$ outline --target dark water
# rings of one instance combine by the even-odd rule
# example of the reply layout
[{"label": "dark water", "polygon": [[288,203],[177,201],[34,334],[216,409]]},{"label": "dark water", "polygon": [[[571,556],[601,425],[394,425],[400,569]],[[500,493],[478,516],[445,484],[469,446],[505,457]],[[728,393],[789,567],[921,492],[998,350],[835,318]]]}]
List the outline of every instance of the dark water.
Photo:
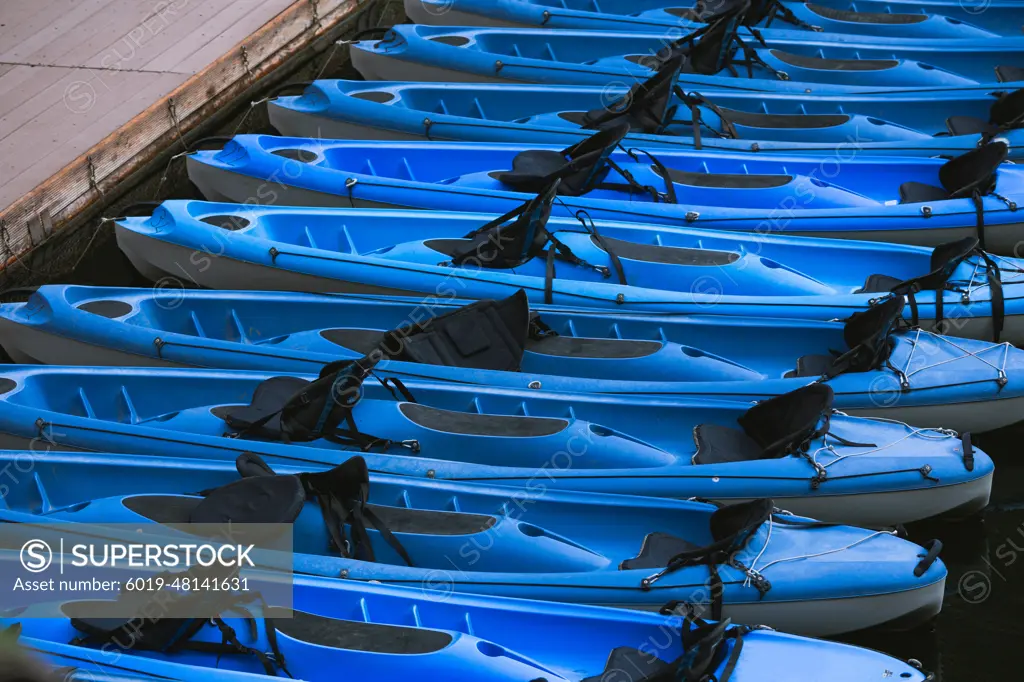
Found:
[{"label": "dark water", "polygon": [[[945,545],[941,556],[950,571],[943,611],[933,623],[908,633],[865,633],[845,640],[884,651],[904,659],[917,658],[943,682],[979,682],[1024,680],[1021,656],[1024,652],[1024,459],[1019,451],[1024,440],[1024,423],[975,438],[975,443],[994,458],[997,466],[992,501],[980,516],[963,522],[923,522],[907,528],[911,539],[920,543],[936,537]],[[99,235],[73,272],[59,278],[62,282],[114,286],[146,286],[150,283],[137,274],[118,249],[110,232]],[[185,177],[182,168],[171,168],[164,181],[145,183],[132,199],[201,198]],[[326,64],[314,63],[294,79],[307,81],[321,71],[326,78],[359,78],[344,61]],[[272,132],[260,110],[252,112],[238,125],[244,112],[219,135],[234,132]]]},{"label": "dark water", "polygon": [[944,682],[982,682],[1024,679],[1018,647],[1024,644],[1024,461],[1020,456],[1020,443],[1024,441],[1024,423],[975,437],[973,442],[992,456],[997,465],[991,503],[979,517],[960,522],[922,522],[907,528],[911,539],[919,543],[937,537],[944,543],[942,557],[949,570],[945,602],[941,613],[932,625],[907,633],[873,633],[848,639],[855,643],[873,647],[904,658],[918,658]]}]

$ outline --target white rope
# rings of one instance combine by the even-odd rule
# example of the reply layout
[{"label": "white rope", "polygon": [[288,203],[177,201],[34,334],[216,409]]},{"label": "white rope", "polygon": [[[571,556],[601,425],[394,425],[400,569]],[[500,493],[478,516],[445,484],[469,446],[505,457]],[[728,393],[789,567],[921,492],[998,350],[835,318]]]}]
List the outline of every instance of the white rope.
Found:
[{"label": "white rope", "polygon": [[[842,442],[829,443],[828,438],[832,435],[831,430],[823,438],[824,445],[816,450],[809,457],[812,465],[823,470],[847,458],[879,452],[894,446],[910,438],[917,436],[924,438],[939,439],[953,438],[959,436],[956,432],[948,429],[934,428],[922,428],[912,427],[905,423],[897,420],[877,417],[872,417],[871,420],[898,424],[903,426],[909,431],[905,435],[889,443],[866,450],[840,455],[836,450],[836,445],[842,445]],[[818,456],[822,451],[828,451],[836,458],[826,464],[822,464],[816,460]]]},{"label": "white rope", "polygon": [[887,535],[896,535],[897,531],[876,531],[845,546],[814,553],[781,558],[773,560],[760,569],[756,568],[756,564],[762,557],[768,546],[771,535],[773,524],[770,516],[768,522],[768,533],[764,545],[752,562],[743,585],[748,588],[752,580],[756,575],[761,575],[774,565],[787,562],[820,557],[851,549],[878,536]]},{"label": "white rope", "polygon": [[[974,292],[988,286],[987,283],[973,286],[978,277],[979,273],[984,270],[982,259],[976,260],[968,260],[967,263],[974,266],[974,269],[963,293],[963,298],[962,303],[966,304],[971,302],[971,297]],[[1007,269],[999,268],[1000,276],[1000,280],[1004,283],[1009,282],[1024,276],[1024,269],[1021,269],[1018,265],[1004,257],[991,254],[989,254],[993,261],[1001,261],[1010,267]],[[1004,278],[1002,272],[1010,273],[1010,275]],[[950,284],[955,284],[963,280],[954,280]],[[939,291],[935,294],[939,295],[943,292]]]},{"label": "white rope", "polygon": [[[973,358],[985,364],[997,372],[996,381],[1001,385],[1005,385],[1007,378],[1005,369],[1011,344],[1007,342],[990,344],[977,351],[968,350],[962,346],[953,338],[916,328],[914,337],[908,341],[912,348],[902,369],[897,369],[909,383],[909,378],[922,371],[967,358]],[[922,335],[947,344],[964,354],[963,355],[942,360],[916,368],[911,372],[910,367],[916,350],[921,340]],[[998,365],[980,356],[994,350],[1002,350],[1001,359]]]}]

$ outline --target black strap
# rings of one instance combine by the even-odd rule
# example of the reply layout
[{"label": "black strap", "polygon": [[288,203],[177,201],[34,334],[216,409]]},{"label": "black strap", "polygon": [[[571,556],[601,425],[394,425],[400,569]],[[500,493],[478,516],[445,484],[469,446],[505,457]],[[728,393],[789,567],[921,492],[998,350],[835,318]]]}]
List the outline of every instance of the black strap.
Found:
[{"label": "black strap", "polygon": [[964,464],[966,471],[973,471],[975,466],[975,462],[973,446],[971,440],[971,436],[970,432],[965,432],[961,434],[961,441],[963,453]]},{"label": "black strap", "polygon": [[634,161],[639,162],[635,153],[643,154],[648,157],[657,170],[660,175],[664,180],[666,186],[666,190],[665,194],[669,203],[678,204],[673,182],[667,169],[661,161],[653,155],[647,151],[642,149],[631,149],[626,152]]},{"label": "black strap", "polygon": [[[739,135],[733,123],[728,117],[723,109],[697,92],[687,94],[679,85],[674,85],[674,93],[683,103],[690,108],[692,132],[696,149],[702,149],[701,132],[702,126],[719,138],[739,139]],[[722,131],[718,131],[704,123],[700,107],[704,105],[716,113],[720,117]]]},{"label": "black strap", "polygon": [[603,251],[608,255],[621,285],[628,285],[623,266],[618,256],[599,232],[591,217],[583,208],[575,212],[575,216],[583,226],[586,231],[593,237]]}]

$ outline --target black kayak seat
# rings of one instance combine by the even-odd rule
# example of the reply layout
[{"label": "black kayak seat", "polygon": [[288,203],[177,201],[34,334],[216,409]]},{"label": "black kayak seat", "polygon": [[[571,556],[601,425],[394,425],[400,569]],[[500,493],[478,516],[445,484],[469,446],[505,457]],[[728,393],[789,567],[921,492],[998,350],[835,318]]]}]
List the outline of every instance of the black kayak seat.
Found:
[{"label": "black kayak seat", "polygon": [[553,435],[562,431],[570,425],[566,419],[509,415],[494,415],[452,411],[435,408],[416,403],[402,403],[399,407],[402,414],[413,423],[432,430],[461,435],[519,437],[541,437]]},{"label": "black kayak seat", "polygon": [[907,204],[920,203],[944,200],[948,198],[948,193],[944,188],[918,182],[906,182],[901,184],[899,189],[900,199],[900,204]]},{"label": "black kayak seat", "polygon": [[954,116],[947,119],[946,124],[948,132],[952,135],[981,134],[987,139],[996,135],[1002,130],[1011,129],[1017,129],[1024,125],[1024,89],[1018,89],[1010,93],[1000,93],[990,108],[988,120],[970,116]]},{"label": "black kayak seat", "polygon": [[[485,531],[496,523],[495,517],[487,515],[375,505],[367,505],[388,529],[397,533],[452,536],[457,535],[469,535]],[[254,497],[250,510],[236,506],[230,518],[233,523],[284,523],[293,521],[299,511],[292,512],[293,504],[300,510],[306,499],[298,478],[294,476],[266,476],[259,479],[241,479],[228,486],[244,481],[247,488],[256,486],[280,489],[281,497]],[[225,523],[228,519],[214,521],[202,504],[210,502],[208,497],[157,495],[136,495],[121,500],[126,508],[157,523],[168,524],[211,523]],[[215,499],[215,505],[224,508],[219,499]],[[276,510],[284,510],[279,516]]]},{"label": "black kayak seat", "polygon": [[1007,82],[1024,81],[1024,68],[1013,66],[999,65],[1001,66],[994,67],[998,82]]},{"label": "black kayak seat", "polygon": [[655,354],[663,348],[663,343],[655,341],[593,338],[552,335],[536,339],[528,339],[527,350],[541,355],[578,358],[613,359],[629,359],[645,357]]},{"label": "black kayak seat", "polygon": [[763,457],[762,447],[742,430],[715,424],[700,424],[694,428],[693,434],[697,450],[693,457],[693,464],[719,464],[746,461],[756,461]]},{"label": "black kayak seat", "polygon": [[[604,244],[620,258],[645,262],[693,266],[718,266],[730,264],[738,260],[741,256],[735,252],[646,244],[622,240],[603,236]],[[599,249],[604,250],[599,240],[591,235],[591,242]]]},{"label": "black kayak seat", "polygon": [[810,354],[798,358],[795,370],[788,372],[784,375],[786,378],[803,377],[819,377],[825,374],[833,365],[836,358],[832,355]]},{"label": "black kayak seat", "polygon": [[810,11],[824,18],[839,21],[872,24],[914,24],[923,22],[927,19],[927,15],[923,14],[897,13],[871,12],[860,12],[823,6],[812,3],[805,3],[805,7]]},{"label": "black kayak seat", "polygon": [[990,127],[989,122],[980,118],[969,116],[953,116],[946,119],[946,126],[949,134],[954,136],[974,134],[979,134],[987,131]]},{"label": "black kayak seat", "polygon": [[987,193],[995,186],[997,169],[1006,159],[1009,149],[1007,144],[1001,141],[995,141],[970,150],[946,162],[939,170],[938,174],[941,187],[918,182],[906,182],[901,185],[899,191],[901,204],[921,203],[971,196],[971,192]]},{"label": "black kayak seat", "polygon": [[894,287],[902,283],[903,280],[889,275],[881,274],[872,274],[867,277],[863,286],[853,293],[886,293],[891,292]]},{"label": "black kayak seat", "polygon": [[[784,186],[794,179],[791,175],[724,174],[684,171],[671,168],[665,168],[670,178],[673,183],[690,186],[710,188],[745,189],[764,189]],[[658,175],[664,177],[660,169],[652,166],[652,170]]]},{"label": "black kayak seat", "polygon": [[[242,429],[271,413],[277,412],[296,393],[309,385],[309,381],[297,377],[281,376],[268,379],[260,383],[255,390],[250,405],[223,405],[212,408],[211,413],[220,418],[233,428]],[[264,437],[280,439],[282,435],[280,414],[276,414],[265,424],[260,427],[256,433]]]},{"label": "black kayak seat", "polygon": [[623,561],[619,565],[619,570],[646,569],[660,569],[666,567],[673,557],[683,552],[699,549],[699,545],[664,532],[654,532],[648,534],[643,540],[641,548],[637,556]]},{"label": "black kayak seat", "polygon": [[780,61],[788,65],[808,69],[832,71],[874,71],[890,69],[898,66],[899,62],[895,60],[866,59],[862,60],[838,59],[832,59],[795,54],[771,48],[770,54]]}]

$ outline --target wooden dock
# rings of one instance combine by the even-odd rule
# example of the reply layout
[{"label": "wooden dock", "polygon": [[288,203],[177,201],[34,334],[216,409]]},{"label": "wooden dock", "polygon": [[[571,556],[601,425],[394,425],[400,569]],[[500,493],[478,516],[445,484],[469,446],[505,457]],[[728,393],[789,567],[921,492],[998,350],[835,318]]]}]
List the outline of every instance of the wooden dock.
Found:
[{"label": "wooden dock", "polygon": [[332,30],[376,0],[3,0],[0,4],[0,267],[27,253],[117,191],[119,183],[175,146],[181,151],[181,138],[219,109],[232,103],[289,59],[316,42],[327,40]]}]

